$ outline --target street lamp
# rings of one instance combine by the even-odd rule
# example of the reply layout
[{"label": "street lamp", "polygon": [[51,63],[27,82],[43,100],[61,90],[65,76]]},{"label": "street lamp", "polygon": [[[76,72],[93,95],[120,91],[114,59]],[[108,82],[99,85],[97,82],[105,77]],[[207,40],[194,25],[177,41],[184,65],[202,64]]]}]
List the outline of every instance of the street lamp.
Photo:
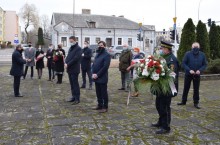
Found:
[{"label": "street lamp", "polygon": [[73,36],[75,36],[74,25],[74,20],[75,8],[75,0],[73,0],[73,24],[72,22],[73,28]]},{"label": "street lamp", "polygon": [[202,0],[199,1],[198,10],[198,20],[199,22],[200,12],[200,7]]}]

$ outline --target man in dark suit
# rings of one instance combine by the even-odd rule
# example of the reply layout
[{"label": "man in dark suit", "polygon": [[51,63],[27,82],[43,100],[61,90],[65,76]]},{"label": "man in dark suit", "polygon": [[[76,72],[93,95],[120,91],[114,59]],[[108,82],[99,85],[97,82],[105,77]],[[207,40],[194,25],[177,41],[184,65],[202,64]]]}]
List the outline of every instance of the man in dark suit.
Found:
[{"label": "man in dark suit", "polygon": [[31,67],[31,79],[33,79],[34,72],[33,68],[35,65],[35,59],[36,49],[32,47],[32,45],[30,41],[28,44],[29,48],[25,49],[25,58],[27,61],[24,74],[23,77],[23,79],[25,79],[27,74],[28,68],[29,67]]},{"label": "man in dark suit", "polygon": [[80,102],[80,89],[79,85],[78,78],[80,71],[80,66],[82,51],[81,47],[80,47],[76,41],[76,40],[75,36],[71,36],[69,39],[70,44],[71,46],[68,52],[68,54],[65,61],[65,67],[67,70],[71,87],[72,98],[67,102],[73,102],[73,105],[79,104]]},{"label": "man in dark suit", "polygon": [[111,58],[110,56],[105,49],[106,45],[107,44],[103,41],[101,41],[97,44],[99,44],[99,47],[97,51],[97,54],[94,61],[92,68],[92,77],[95,83],[96,88],[96,92],[98,103],[97,107],[93,109],[95,110],[99,110],[100,113],[104,113],[108,111],[108,95],[107,91],[108,75],[108,71],[110,64]]},{"label": "man in dark suit", "polygon": [[89,47],[89,44],[86,40],[84,43],[84,47],[82,53],[81,67],[82,73],[83,84],[82,84],[81,88],[86,88],[86,74],[88,75],[89,81],[89,90],[93,89],[92,88],[92,80],[91,65],[92,51]]},{"label": "man in dark suit", "polygon": [[22,49],[21,45],[17,45],[15,50],[12,55],[12,66],[10,71],[10,75],[14,76],[14,96],[17,97],[23,97],[20,93],[19,89],[20,87],[20,79],[23,74],[23,67],[26,62],[22,57],[22,53],[23,49]]},{"label": "man in dark suit", "polygon": [[54,79],[55,78],[54,69],[54,64],[53,59],[54,51],[52,43],[51,45],[50,43],[49,48],[47,51],[46,56],[47,60],[47,64],[49,76],[49,80],[47,81],[50,81]]}]

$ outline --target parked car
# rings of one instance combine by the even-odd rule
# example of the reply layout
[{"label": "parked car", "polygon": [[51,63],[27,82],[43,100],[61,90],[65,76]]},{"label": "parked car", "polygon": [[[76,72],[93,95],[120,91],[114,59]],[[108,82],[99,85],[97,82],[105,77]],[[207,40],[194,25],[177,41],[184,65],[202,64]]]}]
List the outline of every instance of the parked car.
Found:
[{"label": "parked car", "polygon": [[21,44],[21,46],[22,46],[24,50],[28,48],[29,48],[28,44]]},{"label": "parked car", "polygon": [[[120,59],[119,58],[123,49],[123,46],[121,45],[117,45],[119,46],[113,46],[108,49],[109,54],[113,57],[112,58],[116,59]],[[143,56],[141,57],[145,57],[145,52],[144,51],[140,51],[140,54]],[[132,51],[133,54],[133,48],[130,48]]]}]

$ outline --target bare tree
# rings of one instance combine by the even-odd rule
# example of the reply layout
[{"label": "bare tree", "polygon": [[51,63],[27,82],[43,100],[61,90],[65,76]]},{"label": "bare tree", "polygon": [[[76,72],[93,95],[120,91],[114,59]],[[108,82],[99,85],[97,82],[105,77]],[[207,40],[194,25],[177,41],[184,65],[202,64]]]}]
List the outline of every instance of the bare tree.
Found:
[{"label": "bare tree", "polygon": [[45,37],[49,37],[50,35],[50,21],[48,15],[42,15],[40,19],[41,19],[41,27],[43,28],[44,36]]},{"label": "bare tree", "polygon": [[[30,38],[29,35],[28,28],[29,30],[30,26],[34,26],[32,27],[38,29],[39,25],[39,18],[37,9],[35,5],[33,4],[31,4],[25,3],[21,9],[20,10],[20,15],[25,25],[26,41],[26,43],[28,43]],[[37,30],[36,31],[37,33]]]}]

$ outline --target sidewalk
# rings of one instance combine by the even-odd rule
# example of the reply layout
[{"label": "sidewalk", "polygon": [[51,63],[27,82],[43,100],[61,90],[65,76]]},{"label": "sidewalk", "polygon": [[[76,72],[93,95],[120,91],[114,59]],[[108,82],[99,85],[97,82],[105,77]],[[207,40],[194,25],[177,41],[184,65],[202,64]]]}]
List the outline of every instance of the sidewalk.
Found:
[{"label": "sidewalk", "polygon": [[[201,82],[201,105],[202,109],[198,110],[193,107],[192,96],[192,90],[190,90],[189,99],[186,106],[179,106],[175,105],[180,101],[180,96],[175,97],[172,101],[172,121],[171,126],[172,130],[170,134],[164,135],[155,135],[156,128],[150,128],[151,123],[156,121],[158,117],[154,104],[155,98],[150,95],[146,90],[140,90],[141,96],[137,98],[131,98],[129,106],[126,106],[127,93],[118,91],[121,85],[118,69],[112,67],[109,72],[110,77],[108,86],[109,90],[109,112],[105,114],[100,114],[90,108],[96,107],[96,98],[95,91],[81,90],[81,104],[74,106],[65,101],[70,95],[70,88],[66,73],[64,78],[64,82],[61,86],[47,81],[47,69],[44,69],[44,75],[41,81],[37,79],[35,70],[35,79],[31,80],[29,77],[21,82],[21,90],[26,97],[20,98],[14,98],[12,88],[12,78],[9,74],[9,66],[0,67],[0,144],[8,144],[12,145],[19,144],[23,145],[30,144],[36,144],[41,145],[45,144],[88,145],[143,145],[147,144],[158,145],[173,144],[171,145],[200,144],[215,145],[220,144],[220,89],[217,88],[220,86],[220,81],[205,81]],[[182,90],[183,82],[181,78],[180,83],[180,90]]]}]

